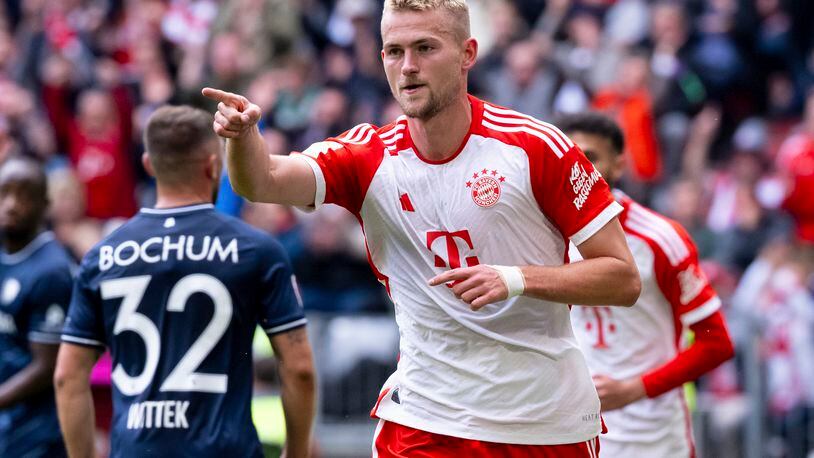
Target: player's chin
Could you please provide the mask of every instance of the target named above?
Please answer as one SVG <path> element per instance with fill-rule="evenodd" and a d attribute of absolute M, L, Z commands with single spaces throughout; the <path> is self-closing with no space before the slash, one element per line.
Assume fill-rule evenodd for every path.
<path fill-rule="evenodd" d="M 426 103 L 420 95 L 416 94 L 410 95 L 402 94 L 400 100 L 400 104 L 405 114 L 409 116 L 413 116 L 424 111 Z"/>

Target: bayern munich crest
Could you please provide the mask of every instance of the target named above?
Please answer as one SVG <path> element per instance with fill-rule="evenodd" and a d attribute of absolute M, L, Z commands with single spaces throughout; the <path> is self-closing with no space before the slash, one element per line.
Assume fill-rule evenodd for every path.
<path fill-rule="evenodd" d="M 498 170 L 492 170 L 485 169 L 475 172 L 472 176 L 472 180 L 466 181 L 466 187 L 470 189 L 473 200 L 478 206 L 485 208 L 492 207 L 499 201 L 501 194 L 501 183 L 505 182 L 505 177 L 499 174 Z"/>

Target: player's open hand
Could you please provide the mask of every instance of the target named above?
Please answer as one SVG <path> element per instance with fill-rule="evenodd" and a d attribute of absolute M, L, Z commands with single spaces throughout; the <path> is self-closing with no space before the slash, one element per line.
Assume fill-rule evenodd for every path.
<path fill-rule="evenodd" d="M 220 136 L 229 139 L 234 139 L 239 138 L 246 134 L 261 118 L 261 109 L 256 105 L 252 103 L 244 96 L 208 87 L 202 90 L 203 95 L 218 102 L 218 110 L 215 114 L 215 118 L 213 126 L 215 132 Z"/>
<path fill-rule="evenodd" d="M 501 276 L 497 270 L 487 265 L 478 265 L 473 267 L 459 268 L 447 271 L 429 280 L 429 286 L 437 286 L 443 284 L 448 284 L 455 296 L 468 304 L 474 312 L 488 304 L 507 299 L 508 295 L 508 289 Z"/>
<path fill-rule="evenodd" d="M 604 412 L 619 409 L 646 396 L 644 385 L 640 377 L 635 377 L 624 380 L 617 380 L 604 375 L 594 375 L 593 380 L 595 385 L 601 402 L 601 410 Z"/>

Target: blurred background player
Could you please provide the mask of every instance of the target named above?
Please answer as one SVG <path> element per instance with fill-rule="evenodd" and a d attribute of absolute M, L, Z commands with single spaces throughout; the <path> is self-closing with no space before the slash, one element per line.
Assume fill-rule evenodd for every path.
<path fill-rule="evenodd" d="M 73 263 L 65 250 L 44 227 L 44 216 L 48 204 L 45 174 L 40 166 L 28 159 L 11 158 L 0 166 L 0 230 L 2 245 L 0 256 L 0 456 L 60 457 L 66 455 L 58 425 L 52 382 L 61 329 L 71 295 Z"/>
<path fill-rule="evenodd" d="M 470 35 L 468 6 L 463 0 L 387 0 L 381 23 L 383 46 L 381 56 L 392 94 L 406 115 L 380 129 L 364 123 L 339 136 L 314 144 L 295 157 L 271 156 L 257 126 L 262 108 L 239 95 L 206 87 L 203 94 L 219 102 L 213 130 L 227 139 L 229 175 L 236 190 L 251 200 L 314 207 L 327 203 L 343 206 L 363 223 L 371 266 L 393 300 L 401 335 L 398 368 L 385 384 L 371 415 L 380 419 L 372 454 L 379 457 L 426 456 L 595 457 L 600 429 L 599 404 L 584 361 L 574 341 L 567 303 L 631 305 L 639 295 L 639 278 L 616 216 L 622 210 L 583 153 L 556 127 L 520 113 L 484 102 L 467 94 L 467 77 L 476 60 L 478 44 Z M 585 262 L 565 264 L 568 239 L 578 245 Z"/>
<path fill-rule="evenodd" d="M 640 205 L 619 190 L 613 190 L 624 210 L 619 217 L 642 278 L 642 293 L 634 306 L 623 310 L 609 307 L 573 307 L 572 318 L 577 338 L 587 358 L 602 405 L 603 416 L 609 431 L 602 438 L 602 457 L 694 457 L 695 453 L 689 413 L 681 385 L 696 379 L 732 357 L 734 350 L 720 309 L 721 302 L 699 265 L 696 247 L 684 228 L 677 223 Z M 624 170 L 624 143 L 622 131 L 611 119 L 596 113 L 582 113 L 564 117 L 558 124 L 581 148 L 611 186 L 618 182 Z M 681 344 L 687 326 L 694 332 L 694 344 L 683 350 Z"/>
<path fill-rule="evenodd" d="M 213 205 L 222 167 L 221 142 L 211 129 L 212 116 L 201 110 L 183 107 L 162 107 L 151 116 L 145 131 L 144 168 L 157 179 L 158 195 L 155 209 L 142 209 L 139 214 L 96 246 L 82 262 L 55 375 L 60 419 L 70 455 L 80 457 L 93 456 L 93 413 L 88 379 L 91 369 L 105 346 L 111 351 L 114 407 L 111 443 L 111 456 L 262 456 L 261 446 L 251 420 L 250 403 L 252 392 L 252 337 L 258 323 L 269 336 L 278 359 L 288 438 L 285 451 L 289 457 L 307 457 L 314 410 L 315 379 L 303 312 L 288 258 L 275 240 L 240 221 L 214 212 Z"/>

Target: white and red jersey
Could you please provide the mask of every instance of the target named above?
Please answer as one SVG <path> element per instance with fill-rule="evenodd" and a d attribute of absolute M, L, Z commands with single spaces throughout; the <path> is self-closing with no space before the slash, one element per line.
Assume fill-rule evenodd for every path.
<path fill-rule="evenodd" d="M 573 307 L 572 314 L 576 336 L 587 359 L 592 374 L 602 374 L 618 380 L 650 373 L 674 359 L 680 351 L 680 341 L 684 328 L 707 319 L 720 309 L 722 303 L 699 266 L 697 249 L 687 233 L 680 225 L 638 204 L 617 190 L 616 197 L 625 209 L 619 217 L 641 277 L 642 289 L 638 302 L 631 308 L 583 306 Z M 604 440 L 630 443 L 661 443 L 679 440 L 687 451 L 680 456 L 689 456 L 692 449 L 690 422 L 681 386 L 658 396 L 646 398 L 620 409 L 602 413 L 609 430 Z M 571 258 L 577 258 L 578 253 L 571 249 Z"/>
<path fill-rule="evenodd" d="M 428 280 L 448 269 L 479 264 L 559 266 L 567 262 L 568 239 L 580 245 L 622 211 L 605 183 L 579 149 L 555 127 L 532 118 L 470 97 L 472 125 L 457 153 L 445 161 L 431 161 L 422 156 L 412 142 L 406 118 L 381 128 L 361 124 L 340 136 L 313 145 L 302 154 L 313 169 L 317 183 L 315 205 L 337 203 L 355 214 L 362 224 L 373 270 L 391 295 L 400 332 L 400 356 L 396 372 L 388 379 L 373 413 L 380 418 L 428 432 L 493 442 L 521 444 L 561 444 L 587 441 L 600 433 L 599 400 L 571 328 L 569 306 L 520 296 L 473 311 L 446 286 L 428 287 Z"/>

